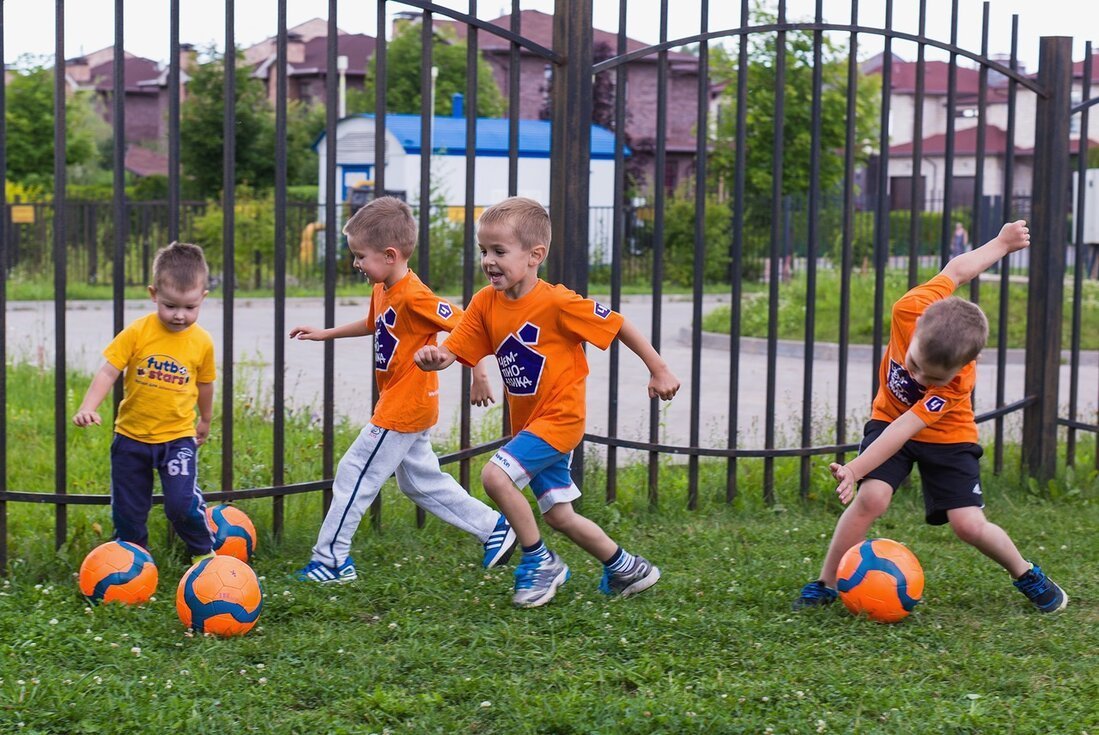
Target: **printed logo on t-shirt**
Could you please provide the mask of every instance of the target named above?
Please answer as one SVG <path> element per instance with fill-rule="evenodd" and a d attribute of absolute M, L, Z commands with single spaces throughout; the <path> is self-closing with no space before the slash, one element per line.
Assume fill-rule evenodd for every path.
<path fill-rule="evenodd" d="M 946 400 L 938 396 L 931 396 L 923 403 L 926 409 L 931 412 L 939 412 L 946 406 Z"/>
<path fill-rule="evenodd" d="M 191 377 L 187 368 L 168 355 L 155 354 L 140 359 L 137 363 L 135 371 L 135 380 L 137 384 L 166 389 L 172 389 L 188 385 Z"/>
<path fill-rule="evenodd" d="M 375 322 L 375 368 L 379 371 L 388 371 L 390 363 L 400 341 L 390 330 L 395 326 L 396 318 L 396 311 L 390 306 Z"/>
<path fill-rule="evenodd" d="M 444 301 L 440 301 L 437 306 L 437 314 L 444 319 L 449 319 L 453 313 L 453 309 L 451 305 Z"/>
<path fill-rule="evenodd" d="M 900 401 L 908 406 L 914 405 L 924 394 L 926 389 L 913 379 L 904 367 L 890 358 L 887 379 L 887 385 L 891 393 Z"/>
<path fill-rule="evenodd" d="M 598 302 L 593 301 L 594 307 L 594 314 L 605 320 L 611 313 L 611 309 Z"/>
<path fill-rule="evenodd" d="M 528 322 L 515 333 L 508 335 L 496 350 L 496 355 L 506 391 L 511 395 L 526 396 L 535 395 L 545 365 L 546 357 L 531 347 L 537 344 L 540 330 L 537 326 Z"/>

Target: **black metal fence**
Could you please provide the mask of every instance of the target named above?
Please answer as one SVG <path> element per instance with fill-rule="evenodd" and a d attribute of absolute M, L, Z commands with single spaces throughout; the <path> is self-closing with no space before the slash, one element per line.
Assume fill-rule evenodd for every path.
<path fill-rule="evenodd" d="M 508 24 L 489 23 L 470 0 L 466 13 L 422 0 L 377 1 L 375 151 L 386 151 L 387 12 L 398 5 L 422 10 L 422 90 L 430 84 L 433 21 L 448 20 L 463 26 L 468 50 L 465 98 L 466 151 L 475 150 L 479 38 L 492 36 L 507 44 L 508 194 L 518 193 L 521 58 L 552 69 L 550 202 L 554 236 L 547 276 L 585 294 L 594 283 L 608 287 L 612 309 L 623 309 L 623 284 L 647 282 L 652 297 L 648 331 L 656 348 L 674 348 L 663 330 L 667 277 L 673 268 L 685 273 L 691 299 L 683 401 L 690 403 L 683 438 L 665 440 L 657 401 L 648 404 L 646 437 L 621 436 L 619 349 L 610 349 L 605 432 L 587 434 L 586 444 L 605 447 L 607 502 L 616 499 L 621 449 L 648 454 L 648 499 L 660 502 L 660 455 L 687 456 L 688 506 L 698 506 L 702 458 L 724 460 L 726 482 L 707 491 L 730 501 L 737 495 L 740 459 L 763 458 L 762 498 L 776 502 L 775 459 L 800 458 L 799 495 L 807 495 L 814 456 L 843 456 L 855 448 L 847 416 L 869 396 L 849 396 L 849 378 L 866 375 L 875 389 L 885 335 L 887 271 L 899 270 L 912 285 L 929 258 L 938 265 L 949 259 L 952 221 L 965 215 L 972 233 L 983 233 L 988 222 L 1029 216 L 1034 239 L 1026 265 L 1029 287 L 1025 390 L 1018 400 L 1006 400 L 1006 339 L 988 359 L 997 365 L 996 399 L 978 418 L 995 424 L 994 471 L 1004 469 L 1004 417 L 1022 411 L 1024 461 L 1029 472 L 1046 478 L 1056 471 L 1058 427 L 1068 427 L 1068 462 L 1074 463 L 1079 431 L 1097 432 L 1090 396 L 1080 388 L 1081 335 L 1096 327 L 1082 323 L 1083 268 L 1073 268 L 1068 417 L 1058 415 L 1062 336 L 1061 324 L 1067 242 L 1083 243 L 1081 193 L 1074 233 L 1070 233 L 1070 117 L 1080 116 L 1079 174 L 1085 169 L 1092 64 L 1084 64 L 1083 102 L 1073 106 L 1071 40 L 1044 38 L 1037 78 L 1022 73 L 1017 60 L 1018 17 L 1013 18 L 1009 61 L 995 61 L 989 54 L 989 3 L 984 3 L 981 50 L 958 46 L 958 0 L 951 0 L 952 30 L 949 41 L 925 36 L 926 0 L 919 0 L 919 32 L 892 28 L 893 0 L 886 0 L 884 26 L 863 26 L 854 0 L 848 17 L 827 21 L 818 0 L 813 19 L 791 21 L 781 0 L 773 18 L 753 18 L 748 0 L 741 1 L 739 24 L 711 29 L 709 0 L 699 0 L 699 32 L 683 38 L 668 38 L 669 2 L 660 0 L 658 43 L 629 50 L 625 26 L 631 3 L 620 0 L 614 56 L 593 64 L 591 0 L 557 0 L 551 45 L 524 36 L 519 1 L 511 0 Z M 8 488 L 7 417 L 0 415 L 0 537 L 7 539 L 7 501 L 54 503 L 56 544 L 67 539 L 67 504 L 107 504 L 107 495 L 70 495 L 64 447 L 69 418 L 66 411 L 66 292 L 71 278 L 111 282 L 116 332 L 122 328 L 125 284 L 146 282 L 147 247 L 183 237 L 200 213 L 181 199 L 179 0 L 170 0 L 168 194 L 167 206 L 127 202 L 122 176 L 125 111 L 120 94 L 114 98 L 114 201 L 82 210 L 66 202 L 64 74 L 55 74 L 53 205 L 35 213 L 47 225 L 36 244 L 50 243 L 54 295 L 56 474 L 52 493 L 43 488 Z M 323 364 L 322 477 L 292 486 L 285 483 L 285 347 L 287 290 L 302 252 L 301 233 L 324 234 L 311 271 L 323 283 L 324 325 L 333 327 L 340 270 L 339 229 L 343 214 L 331 195 L 320 208 L 294 205 L 287 200 L 287 0 L 278 0 L 270 21 L 277 27 L 275 177 L 269 269 L 257 271 L 272 290 L 272 466 L 269 486 L 239 490 L 234 471 L 234 309 L 237 290 L 255 282 L 254 254 L 240 251 L 235 181 L 235 75 L 226 73 L 221 241 L 223 319 L 220 490 L 210 498 L 272 497 L 274 532 L 282 530 L 284 495 L 319 490 L 329 493 L 334 469 L 334 344 L 325 343 Z M 923 198 L 912 196 L 907 212 L 894 210 L 888 185 L 856 185 L 863 143 L 855 139 L 860 46 L 867 37 L 883 43 L 885 60 L 900 43 L 917 51 L 912 153 L 891 157 L 889 132 L 893 63 L 882 65 L 875 181 L 889 182 L 891 159 L 910 163 L 912 191 L 922 185 L 926 50 L 949 55 L 944 170 L 954 172 L 959 62 L 975 64 L 980 76 L 972 203 L 961 212 L 951 174 L 943 178 L 938 218 L 927 220 Z M 813 307 L 805 311 L 798 443 L 779 447 L 778 395 L 780 286 L 784 263 L 795 263 L 805 274 L 805 302 L 816 303 L 819 271 L 827 264 L 839 272 L 835 399 L 828 418 L 815 410 L 817 324 Z M 799 60 L 778 52 L 765 66 L 774 75 L 768 192 L 750 190 L 747 175 L 751 42 L 768 38 L 781 50 L 795 33 L 811 38 L 811 92 L 800 97 L 785 85 Z M 610 212 L 608 251 L 598 260 L 591 257 L 590 181 L 574 172 L 589 170 L 593 74 L 614 76 L 615 206 Z M 670 53 L 691 46 L 695 143 L 686 190 L 691 213 L 684 245 L 676 243 L 674 200 L 662 184 L 669 180 Z M 655 65 L 651 184 L 644 207 L 633 208 L 627 177 L 627 82 L 641 62 Z M 712 202 L 711 56 L 720 44 L 733 61 L 731 167 L 723 201 Z M 753 376 L 763 409 L 750 416 L 741 387 L 744 284 L 756 276 L 767 282 L 766 374 Z M 726 267 L 722 278 L 731 306 L 728 359 L 720 376 L 703 375 L 703 315 L 713 258 Z M 824 150 L 824 38 L 844 44 L 845 138 L 840 150 Z M 444 267 L 436 263 L 430 207 L 422 207 L 417 272 L 431 285 L 451 276 L 467 302 L 475 287 L 475 258 L 465 256 Z M 852 278 L 863 249 L 874 278 L 871 360 L 854 360 L 851 333 Z M 784 169 L 787 114 L 807 110 L 809 168 L 802 203 L 793 204 Z M 1040 183 L 1028 198 L 1017 198 L 1018 111 L 1020 92 L 1036 98 L 1033 180 Z M 985 185 L 990 78 L 1001 77 L 1006 124 L 998 185 Z M 472 445 L 468 370 L 463 370 L 459 450 L 443 459 L 459 463 L 461 483 L 470 483 L 469 459 L 500 444 Z M 9 217 L 0 217 L 0 259 L 15 277 L 31 258 L 30 240 Z M 477 158 L 466 156 L 463 213 L 456 241 L 463 253 L 473 253 Z M 724 440 L 704 446 L 703 408 L 713 408 L 704 385 L 725 382 Z M 327 105 L 327 141 L 322 191 L 335 192 L 338 149 L 336 104 Z M 1007 328 L 1013 260 L 983 284 L 999 290 L 999 311 L 990 321 L 1000 334 Z M 821 189 L 823 156 L 843 159 L 838 196 Z M 325 76 L 329 101 L 337 98 L 337 44 L 329 44 Z M 115 0 L 115 58 L 123 57 L 124 2 Z M 430 201 L 431 156 L 421 156 L 419 201 Z M 64 0 L 56 0 L 56 59 L 64 58 Z M 235 47 L 235 1 L 225 0 L 225 45 Z M 420 116 L 422 139 L 429 140 L 434 114 L 424 93 Z M 707 217 L 717 206 L 726 236 L 711 239 Z M 762 441 L 745 447 L 741 437 L 750 422 L 762 425 Z M 337 36 L 338 2 L 328 0 L 328 38 Z M 386 189 L 386 165 L 375 162 L 375 187 Z M 967 295 L 980 302 L 983 285 L 975 280 Z M 122 65 L 115 65 L 114 89 L 123 89 Z M 0 291 L 0 320 L 6 314 L 7 284 Z M 835 420 L 823 443 L 817 424 Z M 5 344 L 0 347 L 0 372 L 7 368 Z M 0 145 L 0 171 L 6 171 L 5 146 Z M 583 446 L 573 467 L 583 473 Z M 0 90 L 0 141 L 5 100 Z"/>

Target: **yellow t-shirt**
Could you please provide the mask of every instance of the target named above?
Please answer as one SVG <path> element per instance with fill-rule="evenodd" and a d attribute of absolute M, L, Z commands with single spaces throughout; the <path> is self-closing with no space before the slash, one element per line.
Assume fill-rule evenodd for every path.
<path fill-rule="evenodd" d="M 173 332 L 163 326 L 155 312 L 136 320 L 119 333 L 103 351 L 103 355 L 110 364 L 124 373 L 124 395 L 114 424 L 117 432 L 135 440 L 150 443 L 160 443 L 195 435 L 196 407 L 199 383 L 211 383 L 216 379 L 213 340 L 206 330 L 195 323 L 182 332 Z"/>

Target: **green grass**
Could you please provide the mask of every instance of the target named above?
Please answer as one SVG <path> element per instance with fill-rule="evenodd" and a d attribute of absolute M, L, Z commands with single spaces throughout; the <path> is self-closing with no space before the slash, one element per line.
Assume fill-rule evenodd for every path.
<path fill-rule="evenodd" d="M 797 460 L 776 462 L 779 506 L 767 508 L 760 501 L 760 464 L 740 462 L 740 495 L 731 506 L 721 501 L 725 463 L 702 463 L 700 510 L 686 512 L 686 471 L 680 463 L 661 466 L 661 507 L 649 509 L 644 466 L 619 472 L 619 502 L 608 506 L 601 501 L 604 471 L 591 461 L 583 510 L 622 543 L 658 563 L 665 575 L 654 589 L 636 598 L 608 600 L 598 593 L 599 565 L 557 535 L 548 538 L 573 569 L 573 578 L 546 609 L 516 610 L 510 606 L 511 569 L 482 571 L 477 541 L 432 518 L 417 530 L 411 503 L 390 486 L 385 489 L 381 531 L 364 522 L 354 542 L 360 581 L 337 589 L 296 585 L 287 575 L 306 560 L 322 515 L 319 494 L 288 498 L 286 534 L 272 538 L 269 499 L 241 502 L 261 532 L 255 566 L 265 585 L 265 606 L 256 630 L 236 640 L 188 636 L 174 613 L 174 592 L 185 565 L 178 540 L 169 542 L 159 507 L 152 514 L 151 548 L 161 574 L 158 598 L 141 608 L 88 607 L 76 591 L 74 574 L 84 553 L 110 534 L 107 507 L 70 507 L 68 544 L 52 551 L 53 508 L 8 503 L 11 564 L 0 595 L 0 732 L 75 733 L 142 731 L 304 733 L 752 733 L 1093 732 L 1099 725 L 1099 685 L 1091 653 L 1099 646 L 1099 582 L 1093 570 L 1099 551 L 1099 484 L 1094 471 L 1065 472 L 1046 489 L 1027 485 L 1013 472 L 983 482 L 991 519 L 1005 526 L 1023 551 L 1052 573 L 1074 599 L 1065 613 L 1048 618 L 1034 613 L 996 566 L 943 529 L 924 526 L 918 492 L 906 488 L 872 533 L 905 541 L 921 559 L 928 579 L 924 602 L 906 622 L 887 627 L 851 617 L 840 606 L 793 616 L 787 606 L 799 587 L 815 575 L 838 512 L 822 460 L 807 503 L 797 499 Z M 31 436 L 50 436 L 52 382 L 27 368 L 10 370 L 9 445 L 20 449 L 8 470 L 28 485 L 49 490 L 52 448 Z M 256 483 L 269 475 L 270 435 L 262 411 L 241 404 L 237 416 L 235 470 Z M 319 477 L 319 430 L 302 414 L 291 418 L 287 465 L 297 480 Z M 69 443 L 70 478 L 102 483 L 108 461 L 102 437 L 86 432 Z M 218 451 L 201 452 L 204 477 L 217 478 Z M 1083 445 L 1079 467 L 1094 466 L 1094 441 Z M 343 424 L 335 442 L 341 452 L 355 428 Z"/>
<path fill-rule="evenodd" d="M 778 339 L 804 340 L 807 301 L 805 273 L 801 273 L 779 286 Z M 840 279 L 836 271 L 822 271 L 818 274 L 815 307 L 815 340 L 825 342 L 837 342 L 840 319 Z M 873 273 L 856 273 L 851 278 L 850 337 L 853 344 L 869 344 L 873 337 L 875 279 Z M 1009 316 L 1007 322 L 1007 343 L 1009 347 L 1025 347 L 1027 284 L 1013 282 L 1009 288 Z M 766 337 L 768 333 L 768 304 L 766 292 L 745 293 L 742 303 L 741 335 L 752 337 Z M 979 303 L 990 320 L 989 348 L 999 344 L 999 282 L 994 273 L 981 281 Z M 888 335 L 891 305 L 907 290 L 907 273 L 902 271 L 890 271 L 886 274 L 883 304 L 884 334 Z M 1085 281 L 1083 290 L 1082 325 L 1095 324 L 1099 319 L 1099 282 Z M 703 330 L 728 334 L 731 311 L 729 305 L 720 305 L 704 316 Z M 1063 326 L 1066 342 L 1071 333 L 1072 287 L 1066 284 Z M 1081 330 L 1081 347 L 1088 350 L 1099 349 L 1099 331 L 1085 328 Z M 970 298 L 969 286 L 958 290 L 959 297 Z M 935 272 L 927 271 L 920 274 L 921 281 L 930 278 Z"/>

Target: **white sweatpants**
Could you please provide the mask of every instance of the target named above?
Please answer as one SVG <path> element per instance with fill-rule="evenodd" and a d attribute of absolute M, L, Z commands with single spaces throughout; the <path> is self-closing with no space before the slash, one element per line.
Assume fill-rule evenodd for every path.
<path fill-rule="evenodd" d="M 484 543 L 495 528 L 499 513 L 473 497 L 450 475 L 442 471 L 431 445 L 428 432 L 402 433 L 367 424 L 340 460 L 333 484 L 333 500 L 320 530 L 312 558 L 334 568 L 348 558 L 352 538 L 363 516 L 387 479 L 395 473 L 399 489 L 420 507 L 456 527 L 472 534 Z"/>

